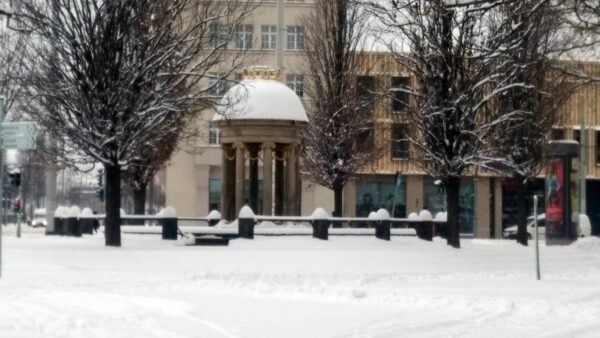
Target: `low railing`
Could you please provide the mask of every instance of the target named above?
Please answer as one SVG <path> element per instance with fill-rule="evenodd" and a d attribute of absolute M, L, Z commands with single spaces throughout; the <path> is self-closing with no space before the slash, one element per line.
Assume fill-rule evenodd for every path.
<path fill-rule="evenodd" d="M 275 223 L 280 222 L 306 223 L 311 225 L 313 238 L 327 240 L 329 236 L 329 230 L 335 224 L 361 224 L 375 229 L 375 237 L 384 240 L 391 240 L 391 228 L 410 228 L 414 229 L 418 238 L 430 241 L 437 235 L 446 237 L 446 220 L 438 218 L 434 220 L 428 212 L 422 211 L 420 215 L 412 215 L 408 218 L 391 218 L 388 212 L 384 209 L 372 213 L 367 217 L 331 217 L 321 208 L 316 209 L 311 216 L 275 216 L 256 215 L 247 205 L 240 210 L 237 222 L 237 237 L 252 239 L 255 233 L 255 226 L 260 222 L 270 221 Z M 178 217 L 174 209 L 169 207 L 155 215 L 122 215 L 120 220 L 130 226 L 144 225 L 146 221 L 156 221 L 161 228 L 162 238 L 166 240 L 177 240 L 180 222 L 201 222 L 213 227 L 221 221 L 221 214 L 214 210 L 207 217 Z M 87 208 L 80 212 L 78 207 L 65 208 L 61 207 L 55 211 L 54 226 L 54 234 L 79 237 L 83 234 L 92 234 L 100 225 L 100 221 L 106 217 L 102 214 L 94 214 Z M 231 237 L 231 231 L 225 234 Z M 219 232 L 211 231 L 212 235 Z"/>

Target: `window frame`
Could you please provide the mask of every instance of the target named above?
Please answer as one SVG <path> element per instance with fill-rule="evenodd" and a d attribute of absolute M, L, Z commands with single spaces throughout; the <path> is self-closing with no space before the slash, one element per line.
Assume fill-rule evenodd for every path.
<path fill-rule="evenodd" d="M 393 112 L 405 112 L 410 105 L 410 94 L 402 91 L 392 91 L 391 106 Z M 391 85 L 390 89 L 400 88 L 395 84 L 395 80 L 406 80 L 408 88 L 411 88 L 411 80 L 410 76 L 406 75 L 400 75 L 396 76 L 391 76 Z M 397 97 L 401 95 L 402 96 L 406 96 L 406 101 L 402 101 Z"/>
<path fill-rule="evenodd" d="M 293 90 L 299 98 L 304 98 L 304 75 L 302 74 L 286 74 L 286 84 L 289 88 Z"/>
<path fill-rule="evenodd" d="M 595 133 L 596 139 L 595 150 L 596 162 L 596 166 L 600 167 L 600 130 L 596 130 Z"/>
<path fill-rule="evenodd" d="M 289 25 L 286 27 L 287 35 L 287 45 L 286 43 L 287 50 L 305 50 L 305 27 L 301 25 Z"/>
<path fill-rule="evenodd" d="M 275 50 L 277 47 L 277 25 L 261 25 L 261 49 L 266 50 Z M 264 31 L 266 27 L 267 31 Z"/>
<path fill-rule="evenodd" d="M 241 24 L 236 27 L 235 38 L 235 48 L 245 50 L 253 49 L 254 47 L 253 38 L 254 40 L 254 26 L 251 24 Z"/>
<path fill-rule="evenodd" d="M 219 145 L 220 143 L 221 132 L 220 128 L 212 127 L 209 128 L 208 140 L 208 144 L 211 145 Z"/>
<path fill-rule="evenodd" d="M 407 136 L 408 134 L 408 123 L 401 122 L 399 123 L 393 123 L 391 131 L 390 144 L 390 155 L 393 160 L 410 160 L 410 142 Z M 402 138 L 399 138 L 398 132 L 398 128 L 402 128 Z M 398 150 L 398 146 L 399 146 L 405 149 Z"/>

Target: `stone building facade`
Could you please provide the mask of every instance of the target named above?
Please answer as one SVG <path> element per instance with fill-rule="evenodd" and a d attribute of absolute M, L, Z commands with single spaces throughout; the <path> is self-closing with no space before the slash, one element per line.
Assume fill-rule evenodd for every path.
<path fill-rule="evenodd" d="M 373 111 L 376 117 L 373 136 L 383 150 L 378 160 L 360 173 L 346 186 L 344 193 L 344 216 L 366 216 L 370 211 L 383 207 L 399 218 L 426 208 L 434 214 L 444 209 L 444 196 L 434 180 L 425 175 L 411 156 L 411 147 L 403 138 L 409 125 L 404 120 L 403 105 L 397 103 L 411 100 L 399 92 L 397 99 L 383 98 L 374 102 Z M 163 174 L 162 180 L 166 190 L 167 204 L 175 207 L 181 215 L 204 216 L 211 210 L 220 208 L 221 196 L 222 154 L 219 129 L 209 124 L 215 112 L 206 111 L 195 127 L 207 132 L 194 144 L 183 145 Z M 281 81 L 296 92 L 306 106 L 311 102 L 303 93 L 304 75 L 302 71 L 304 36 L 301 17 L 312 9 L 312 4 L 308 1 L 283 1 L 283 10 L 279 12 L 275 1 L 261 4 L 245 26 L 245 33 L 252 32 L 253 45 L 249 53 L 248 65 L 256 64 L 279 66 L 282 70 Z M 462 233 L 480 238 L 500 237 L 502 228 L 511 224 L 513 191 L 511 180 L 474 168 L 463 180 L 460 193 L 460 219 Z M 600 198 L 592 198 L 600 195 L 600 85 L 589 85 L 576 92 L 563 108 L 565 125 L 555 127 L 551 136 L 555 139 L 577 139 L 581 129 L 580 112 L 583 112 L 586 139 L 587 177 L 587 212 L 591 219 L 594 233 L 600 235 Z M 357 80 L 357 87 L 367 90 L 371 87 L 384 91 L 392 87 L 412 83 L 413 79 L 388 53 L 367 53 L 364 73 Z M 309 214 L 317 207 L 322 207 L 331 212 L 333 208 L 333 194 L 330 190 L 302 179 L 299 189 L 300 212 L 304 215 Z M 282 14 L 283 39 L 275 39 L 278 12 Z M 583 64 L 587 71 L 600 74 L 600 64 Z M 536 182 L 533 193 L 543 196 L 543 178 Z M 396 172 L 402 172 L 402 185 L 396 190 L 394 179 Z M 282 58 L 277 59 L 277 46 L 273 41 L 278 41 Z"/>

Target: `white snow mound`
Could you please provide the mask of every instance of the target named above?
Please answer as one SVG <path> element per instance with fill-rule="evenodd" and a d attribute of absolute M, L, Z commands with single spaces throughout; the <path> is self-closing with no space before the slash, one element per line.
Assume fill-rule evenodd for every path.
<path fill-rule="evenodd" d="M 435 217 L 435 220 L 438 221 L 446 222 L 447 220 L 447 212 L 438 212 Z"/>
<path fill-rule="evenodd" d="M 177 218 L 177 213 L 174 207 L 169 206 L 162 210 L 156 215 L 164 218 Z"/>
<path fill-rule="evenodd" d="M 67 214 L 67 217 L 74 218 L 78 218 L 80 213 L 80 208 L 77 206 L 72 206 L 69 210 Z"/>
<path fill-rule="evenodd" d="M 382 208 L 378 210 L 376 214 L 378 220 L 388 220 L 391 218 L 389 212 L 385 209 Z"/>
<path fill-rule="evenodd" d="M 431 214 L 428 210 L 422 210 L 419 214 L 419 219 L 422 221 L 429 221 L 433 220 L 433 218 Z"/>
<path fill-rule="evenodd" d="M 255 215 L 251 208 L 249 206 L 245 205 L 246 206 L 243 206 L 239 212 L 238 217 L 238 218 L 243 219 L 254 219 L 255 217 Z"/>
<path fill-rule="evenodd" d="M 91 209 L 87 207 L 85 208 L 81 211 L 80 216 L 83 217 L 93 216 L 93 213 Z"/>
<path fill-rule="evenodd" d="M 216 210 L 213 210 L 209 212 L 209 213 L 206 217 L 207 219 L 212 220 L 221 219 L 221 214 L 220 212 Z"/>
<path fill-rule="evenodd" d="M 328 213 L 326 212 L 324 208 L 318 207 L 320 208 L 314 209 L 316 210 L 312 213 L 311 217 L 314 221 L 315 219 L 320 220 L 329 219 L 330 217 Z"/>

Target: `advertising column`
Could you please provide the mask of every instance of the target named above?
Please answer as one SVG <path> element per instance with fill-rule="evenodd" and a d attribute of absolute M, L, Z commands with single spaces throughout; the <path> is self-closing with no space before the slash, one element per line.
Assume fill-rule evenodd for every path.
<path fill-rule="evenodd" d="M 555 141 L 550 143 L 550 157 L 546 169 L 546 177 L 545 181 L 546 191 L 546 215 L 545 219 L 546 237 L 546 242 L 548 245 L 557 244 L 568 244 L 575 240 L 578 227 L 578 156 L 578 146 L 577 142 L 569 141 Z"/>

